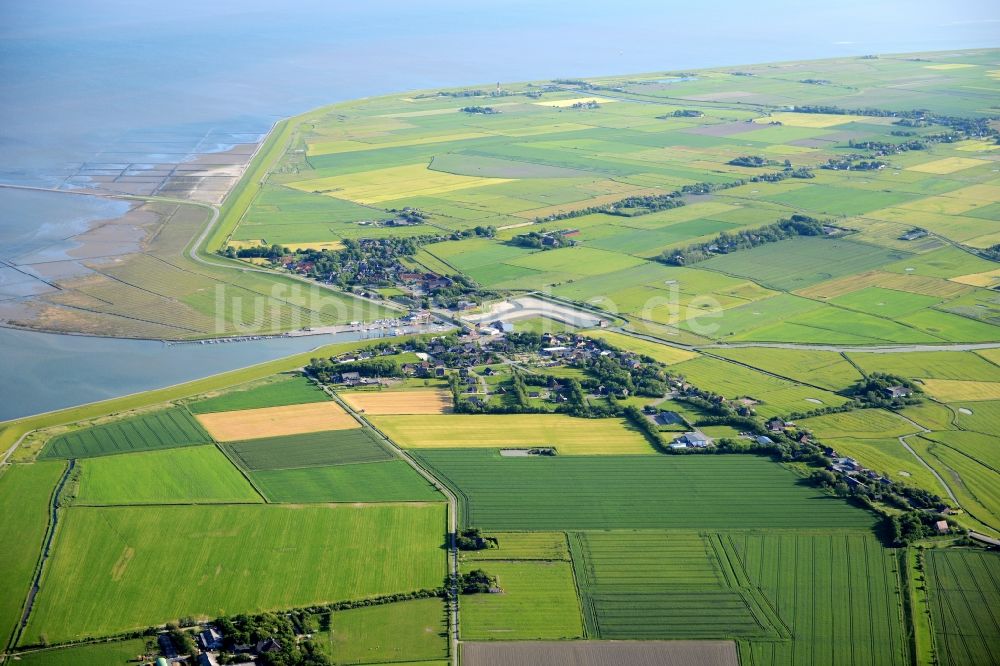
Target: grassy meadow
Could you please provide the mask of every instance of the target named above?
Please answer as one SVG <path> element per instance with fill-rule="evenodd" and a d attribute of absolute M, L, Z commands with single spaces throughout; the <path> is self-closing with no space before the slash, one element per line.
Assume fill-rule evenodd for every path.
<path fill-rule="evenodd" d="M 101 457 L 80 461 L 79 486 L 73 502 L 84 505 L 95 505 L 189 504 L 262 502 L 261 498 L 243 476 L 214 445 L 201 446 Z"/>
<path fill-rule="evenodd" d="M 124 631 L 167 622 L 183 616 L 205 616 L 280 609 L 436 587 L 444 574 L 444 509 L 442 505 L 331 505 L 311 507 L 233 506 L 77 507 L 66 510 L 52 557 L 47 566 L 33 613 L 21 643 L 32 644 L 45 637 L 50 643 Z M 288 572 L 310 569 L 339 572 L 334 576 L 288 576 Z"/>

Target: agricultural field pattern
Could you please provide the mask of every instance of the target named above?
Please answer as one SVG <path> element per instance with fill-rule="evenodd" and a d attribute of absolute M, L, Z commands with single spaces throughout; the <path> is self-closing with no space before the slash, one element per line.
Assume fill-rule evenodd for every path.
<path fill-rule="evenodd" d="M 0 423 L 0 665 L 179 663 L 493 665 L 703 664 L 709 666 L 1000 666 L 1000 335 L 1000 50 L 981 50 L 889 55 L 416 91 L 340 103 L 277 122 L 228 196 L 213 203 L 146 202 L 169 221 L 148 250 L 42 301 L 51 329 L 178 340 L 232 335 L 244 329 L 230 310 L 213 334 L 206 285 L 220 283 L 259 296 L 275 284 L 304 289 L 268 299 L 259 334 L 313 333 L 309 326 L 389 327 L 380 334 L 177 386 Z M 63 315 L 69 306 L 90 309 L 74 322 Z M 403 322 L 425 326 L 404 336 Z"/>

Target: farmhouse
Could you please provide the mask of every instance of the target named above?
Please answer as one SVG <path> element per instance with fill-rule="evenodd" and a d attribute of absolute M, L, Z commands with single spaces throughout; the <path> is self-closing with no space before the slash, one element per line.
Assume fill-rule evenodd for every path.
<path fill-rule="evenodd" d="M 282 650 L 282 645 L 276 639 L 268 638 L 258 642 L 256 645 L 256 652 L 260 654 L 278 652 Z"/>
<path fill-rule="evenodd" d="M 199 633 L 196 640 L 199 646 L 203 650 L 213 650 L 217 649 L 221 646 L 223 637 L 214 627 L 211 627 Z"/>
<path fill-rule="evenodd" d="M 950 529 L 949 525 L 946 520 L 940 520 L 935 522 L 935 528 L 939 534 L 944 534 L 949 533 Z"/>
<path fill-rule="evenodd" d="M 902 398 L 912 396 L 912 390 L 903 386 L 892 386 L 883 389 L 884 394 L 890 399 Z"/>
<path fill-rule="evenodd" d="M 769 431 L 774 432 L 783 432 L 787 424 L 786 422 L 779 418 L 773 418 L 767 422 L 766 426 Z"/>

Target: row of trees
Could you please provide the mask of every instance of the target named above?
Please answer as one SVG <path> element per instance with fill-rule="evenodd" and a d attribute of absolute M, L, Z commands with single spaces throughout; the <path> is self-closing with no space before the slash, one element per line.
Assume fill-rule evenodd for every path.
<path fill-rule="evenodd" d="M 755 229 L 743 230 L 732 233 L 724 231 L 711 241 L 690 245 L 685 248 L 665 251 L 659 259 L 663 262 L 671 265 L 684 266 L 701 261 L 717 254 L 725 254 L 799 236 L 820 236 L 824 234 L 822 222 L 809 216 L 794 213 L 790 218 L 782 219 L 772 224 Z"/>

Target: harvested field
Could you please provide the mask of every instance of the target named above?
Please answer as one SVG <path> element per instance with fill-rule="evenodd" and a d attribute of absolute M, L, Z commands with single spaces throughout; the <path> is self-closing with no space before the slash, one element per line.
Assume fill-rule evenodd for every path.
<path fill-rule="evenodd" d="M 452 394 L 448 391 L 436 389 L 429 390 L 361 392 L 345 392 L 340 394 L 341 398 L 357 411 L 372 415 L 392 415 L 443 414 L 451 411 L 452 405 Z"/>
<path fill-rule="evenodd" d="M 739 661 L 734 641 L 617 641 L 613 642 L 575 641 L 486 642 L 462 642 L 462 663 L 468 666 L 615 666 L 620 665 L 639 666 L 739 666 Z"/>
<path fill-rule="evenodd" d="M 358 422 L 333 401 L 286 406 L 263 408 L 198 415 L 197 419 L 216 440 L 224 442 L 309 433 L 323 431 L 359 428 Z"/>

